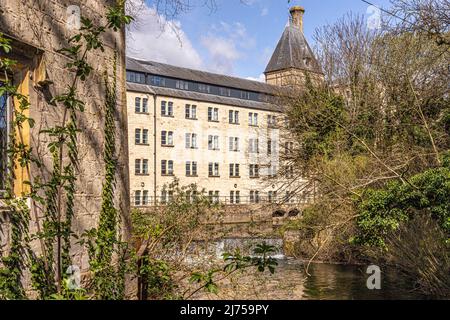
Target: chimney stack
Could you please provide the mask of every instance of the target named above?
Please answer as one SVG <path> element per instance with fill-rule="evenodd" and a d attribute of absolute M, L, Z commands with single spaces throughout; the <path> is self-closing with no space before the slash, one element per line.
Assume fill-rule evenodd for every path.
<path fill-rule="evenodd" d="M 305 10 L 303 7 L 299 6 L 294 6 L 290 8 L 291 20 L 291 24 L 300 29 L 302 32 L 303 34 L 303 16 L 305 12 Z"/>

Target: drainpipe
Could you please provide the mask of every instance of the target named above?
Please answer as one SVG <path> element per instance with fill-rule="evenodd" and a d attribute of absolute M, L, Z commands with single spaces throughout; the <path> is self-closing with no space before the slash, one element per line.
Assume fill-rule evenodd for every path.
<path fill-rule="evenodd" d="M 157 165 L 157 156 L 156 152 L 157 146 L 157 128 L 156 130 L 157 120 L 156 116 L 157 108 L 157 95 L 153 94 L 154 105 L 153 112 L 153 135 L 154 149 L 153 153 L 154 163 L 153 168 L 154 166 L 154 173 L 153 171 L 154 177 L 154 182 L 153 180 L 154 186 L 154 193 L 153 197 L 154 201 L 154 205 L 156 205 L 157 193 L 156 189 L 157 183 L 156 178 L 157 180 L 157 173 L 156 169 Z"/>

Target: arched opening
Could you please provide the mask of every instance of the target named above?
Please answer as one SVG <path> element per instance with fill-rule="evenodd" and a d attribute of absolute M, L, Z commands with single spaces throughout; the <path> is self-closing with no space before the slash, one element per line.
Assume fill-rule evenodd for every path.
<path fill-rule="evenodd" d="M 299 216 L 300 212 L 301 211 L 297 209 L 293 209 L 289 211 L 288 214 L 289 217 L 295 217 Z"/>
<path fill-rule="evenodd" d="M 277 210 L 273 212 L 272 217 L 284 217 L 286 213 L 286 211 L 282 210 Z"/>

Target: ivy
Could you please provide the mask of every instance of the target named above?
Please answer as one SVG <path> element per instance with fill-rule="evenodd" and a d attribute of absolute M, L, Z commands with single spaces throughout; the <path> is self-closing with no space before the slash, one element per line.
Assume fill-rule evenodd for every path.
<path fill-rule="evenodd" d="M 353 240 L 358 243 L 374 246 L 385 247 L 385 236 L 391 231 L 398 229 L 400 225 L 410 220 L 418 213 L 425 213 L 435 220 L 446 234 L 450 240 L 450 167 L 438 167 L 423 172 L 414 176 L 410 180 L 411 184 L 406 184 L 396 181 L 389 184 L 383 189 L 369 189 L 366 193 L 364 199 L 357 204 L 360 215 L 357 221 L 357 225 L 359 229 L 359 235 Z"/>
<path fill-rule="evenodd" d="M 72 237 L 76 237 L 72 230 L 72 221 L 74 214 L 74 197 L 76 189 L 78 159 L 77 136 L 80 131 L 77 125 L 77 113 L 84 112 L 84 102 L 78 98 L 77 83 L 86 81 L 93 69 L 87 62 L 88 52 L 96 50 L 104 51 L 101 36 L 108 28 L 117 31 L 133 19 L 124 14 L 125 1 L 118 1 L 117 5 L 109 8 L 107 16 L 108 22 L 106 26 L 95 26 L 91 20 L 82 17 L 80 33 L 69 39 L 69 47 L 58 50 L 71 60 L 66 66 L 69 73 L 73 73 L 74 77 L 72 83 L 65 92 L 55 97 L 49 104 L 62 107 L 63 117 L 61 123 L 39 132 L 49 137 L 50 141 L 47 146 L 52 158 L 51 172 L 44 183 L 39 175 L 32 181 L 25 181 L 24 185 L 29 185 L 29 191 L 19 196 L 14 194 L 13 186 L 15 165 L 19 165 L 30 172 L 30 164 L 41 165 L 33 156 L 33 150 L 15 135 L 16 130 L 12 130 L 8 147 L 8 153 L 10 160 L 8 171 L 10 175 L 6 202 L 10 209 L 11 245 L 8 255 L 1 259 L 0 278 L 0 299 L 22 299 L 26 297 L 21 278 L 27 268 L 31 273 L 32 285 L 41 298 L 69 297 L 76 298 L 64 286 L 63 272 L 71 263 L 70 250 Z M 101 264 L 105 265 L 113 259 L 109 244 L 117 242 L 117 215 L 113 202 L 115 167 L 114 152 L 115 137 L 112 129 L 116 95 L 116 83 L 114 79 L 113 89 L 107 87 L 107 115 L 105 151 L 105 159 L 107 175 L 104 185 L 102 210 L 100 218 L 99 238 L 95 240 L 98 246 L 92 265 Z M 0 87 L 0 94 L 6 94 L 18 102 L 13 111 L 13 128 L 18 130 L 21 138 L 21 130 L 26 122 L 32 128 L 35 121 L 25 115 L 30 106 L 28 98 L 18 92 L 18 87 L 7 80 L 4 86 Z M 27 199 L 32 199 L 31 209 L 37 203 L 44 206 L 44 217 L 42 222 L 35 216 L 38 230 L 34 236 L 29 236 L 30 210 Z M 6 75 L 15 66 L 16 61 L 6 58 L 0 58 L 0 68 Z M 0 34 L 0 50 L 8 54 L 12 51 L 11 41 Z M 29 247 L 31 240 L 38 240 L 41 245 L 41 255 L 37 256 Z M 121 263 L 116 271 L 124 279 L 125 269 Z M 99 278 L 102 273 L 94 273 L 95 283 L 107 283 Z M 124 251 L 126 246 L 120 242 L 116 244 L 117 250 Z M 123 285 L 118 296 L 123 296 Z"/>

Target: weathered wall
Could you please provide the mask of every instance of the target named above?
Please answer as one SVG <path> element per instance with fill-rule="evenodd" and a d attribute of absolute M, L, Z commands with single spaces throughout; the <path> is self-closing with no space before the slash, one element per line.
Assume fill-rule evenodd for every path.
<path fill-rule="evenodd" d="M 28 86 L 31 105 L 30 115 L 37 123 L 30 133 L 30 143 L 36 156 L 40 157 L 45 165 L 42 169 L 32 168 L 31 176 L 41 175 L 45 177 L 50 169 L 51 161 L 47 148 L 48 139 L 38 131 L 61 123 L 63 108 L 49 105 L 50 99 L 66 91 L 73 80 L 73 76 L 64 68 L 69 59 L 56 51 L 67 45 L 67 40 L 77 32 L 68 28 L 66 22 L 66 10 L 69 5 L 78 5 L 81 10 L 81 15 L 92 19 L 95 24 L 106 24 L 107 5 L 113 5 L 115 0 L 48 0 L 44 1 L 26 0 L 0 0 L 0 31 L 15 40 L 14 45 L 23 49 L 14 51 L 24 56 L 25 67 L 23 76 L 30 79 Z M 118 53 L 118 95 L 116 119 L 116 131 L 118 163 L 117 172 L 116 202 L 124 221 L 125 237 L 129 236 L 129 189 L 126 111 L 125 74 L 125 45 L 124 30 L 118 32 L 108 31 L 102 38 L 105 44 L 105 52 L 97 51 L 88 54 L 87 59 L 94 69 L 92 74 L 86 82 L 79 82 L 78 89 L 79 98 L 86 103 L 85 112 L 78 115 L 79 127 L 82 132 L 78 134 L 79 156 L 80 160 L 75 200 L 75 217 L 73 223 L 74 230 L 79 234 L 84 230 L 97 226 L 101 205 L 102 183 L 104 179 L 103 147 L 104 141 L 104 110 L 105 92 L 103 75 L 106 70 L 111 76 L 114 53 Z M 41 58 L 48 80 L 52 81 L 47 90 L 40 90 L 36 85 L 36 69 Z M 83 269 L 87 268 L 87 255 L 82 248 L 75 245 L 73 249 L 74 262 Z M 38 214 L 42 215 L 41 208 L 35 208 Z"/>
<path fill-rule="evenodd" d="M 154 96 L 129 91 L 127 95 L 129 151 L 129 165 L 131 185 L 131 196 L 133 200 L 135 190 L 148 190 L 151 198 L 154 194 L 156 183 L 156 196 L 158 200 L 165 185 L 169 185 L 173 181 L 174 177 L 178 178 L 181 186 L 185 186 L 195 183 L 201 189 L 208 191 L 219 191 L 222 202 L 229 200 L 230 191 L 240 191 L 241 203 L 248 203 L 250 190 L 259 190 L 261 198 L 266 198 L 269 191 L 278 191 L 279 198 L 285 196 L 284 182 L 267 178 L 269 166 L 274 166 L 280 170 L 283 165 L 279 156 L 284 152 L 285 137 L 281 136 L 280 129 L 283 125 L 284 115 L 280 113 L 185 99 L 157 96 L 156 101 L 156 115 Z M 149 130 L 149 145 L 135 145 L 135 128 Z M 149 163 L 149 175 L 135 175 L 135 159 L 147 159 Z M 161 176 L 161 160 L 174 160 L 174 176 Z M 135 97 L 148 98 L 148 113 L 144 114 L 135 112 Z M 174 132 L 174 147 L 161 146 L 161 130 Z M 161 117 L 161 101 L 173 102 L 174 117 Z M 185 145 L 185 133 L 197 133 L 197 149 L 187 149 Z M 187 177 L 185 167 L 186 161 L 197 161 L 198 177 Z M 185 104 L 197 105 L 197 120 L 185 119 Z M 219 163 L 219 177 L 208 177 L 208 165 L 210 161 Z M 219 136 L 219 150 L 208 150 L 208 135 Z M 208 107 L 219 108 L 219 122 L 208 121 Z M 228 115 L 229 110 L 239 111 L 240 125 L 229 124 Z M 249 164 L 260 164 L 260 178 L 251 178 L 249 174 Z M 240 164 L 240 177 L 234 178 L 229 176 L 229 165 L 234 163 Z M 239 137 L 239 152 L 229 151 L 229 137 Z M 259 153 L 249 153 L 249 139 L 259 139 Z M 249 124 L 248 116 L 250 112 L 258 114 L 258 126 L 253 126 Z M 276 116 L 279 125 L 274 128 L 268 127 L 268 115 Z M 267 143 L 270 138 L 274 143 L 272 154 L 267 153 Z M 156 145 L 156 163 L 153 159 Z M 156 129 L 153 123 L 156 119 Z M 292 185 L 292 190 L 298 187 Z"/>
<path fill-rule="evenodd" d="M 266 74 L 266 83 L 273 85 L 282 86 L 289 86 L 294 87 L 303 88 L 306 82 L 305 71 L 299 69 L 291 68 L 290 69 L 272 72 Z M 311 72 L 309 74 L 312 82 L 317 84 L 323 82 L 324 77 L 320 74 Z"/>

